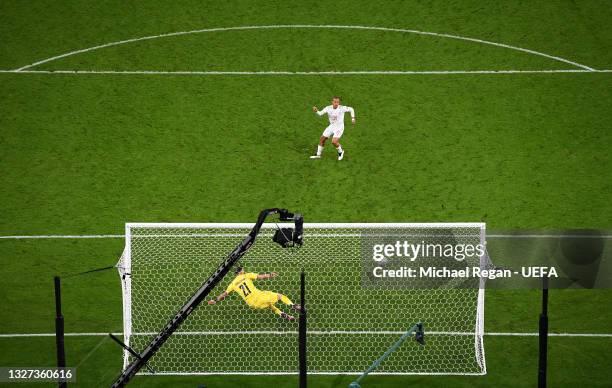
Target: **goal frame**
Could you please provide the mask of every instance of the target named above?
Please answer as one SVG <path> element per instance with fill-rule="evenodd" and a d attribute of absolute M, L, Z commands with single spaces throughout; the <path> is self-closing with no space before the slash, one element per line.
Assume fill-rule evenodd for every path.
<path fill-rule="evenodd" d="M 126 345 L 130 346 L 130 338 L 132 334 L 131 287 L 131 276 L 124 276 L 131 273 L 131 251 L 132 229 L 141 227 L 152 228 L 182 228 L 211 229 L 215 228 L 234 229 L 251 229 L 255 223 L 175 223 L 145 222 L 130 222 L 125 224 L 125 247 L 122 255 L 123 267 L 118 269 L 121 277 L 123 310 L 123 338 Z M 308 229 L 375 229 L 398 228 L 429 228 L 433 229 L 464 228 L 480 228 L 480 242 L 486 246 L 486 222 L 447 222 L 443 223 L 431 222 L 397 222 L 395 223 L 304 223 L 304 236 L 308 238 Z M 481 367 L 482 372 L 473 373 L 467 372 L 374 372 L 370 375 L 486 375 L 487 371 L 484 344 L 484 323 L 485 279 L 481 277 L 477 299 L 477 311 L 474 324 L 474 331 L 453 333 L 457 335 L 474 335 L 475 339 L 474 344 L 477 360 Z M 156 372 L 155 375 L 298 375 L 300 371 L 290 372 L 254 372 Z M 326 372 L 307 372 L 313 375 L 360 375 L 364 371 Z M 261 225 L 261 230 L 276 230 L 280 224 L 268 222 Z M 123 356 L 123 371 L 129 364 L 130 353 L 124 349 Z M 488 258 L 485 248 L 485 254 L 479 257 L 480 266 L 485 268 Z M 244 237 L 244 233 L 237 233 L 235 237 L 240 238 Z M 428 336 L 445 333 L 428 332 Z M 139 372 L 139 374 L 151 374 L 144 372 Z"/>

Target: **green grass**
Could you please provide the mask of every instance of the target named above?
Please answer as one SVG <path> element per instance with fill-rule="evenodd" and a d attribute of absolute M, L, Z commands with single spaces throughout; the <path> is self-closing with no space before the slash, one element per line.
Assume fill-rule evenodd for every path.
<path fill-rule="evenodd" d="M 607 112 L 611 82 L 608 74 L 551 75 L 299 77 L 165 77 L 5 75 L 0 103 L 13 108 L 1 117 L 5 133 L 3 160 L 10 167 L 3 175 L 1 210 L 6 217 L 0 228 L 4 234 L 87 233 L 121 232 L 124 221 L 243 221 L 254 218 L 259 208 L 279 205 L 301 209 L 311 221 L 487 221 L 490 228 L 609 227 L 610 155 L 612 118 Z M 350 104 L 358 107 L 359 124 L 346 130 L 345 144 L 347 163 L 338 164 L 329 148 L 321 161 L 308 159 L 325 124 L 309 111 L 311 104 L 323 105 L 334 91 L 339 91 Z"/>
<path fill-rule="evenodd" d="M 460 387 L 517 387 L 533 387 L 537 377 L 537 337 L 486 337 L 488 372 L 487 376 L 433 376 L 372 376 L 365 379 L 363 386 L 374 387 L 397 387 L 411 384 L 428 387 L 444 387 L 450 385 Z M 592 338 L 556 338 L 549 339 L 549 386 L 564 386 L 583 385 L 597 387 L 605 387 L 610 376 L 607 353 L 612 341 Z M 78 386 L 108 386 L 115 377 L 119 368 L 120 349 L 109 338 L 105 337 L 67 338 L 68 364 L 73 365 L 80 363 L 77 373 Z M 129 384 L 135 387 L 195 387 L 199 384 L 205 384 L 209 387 L 237 386 L 256 387 L 272 385 L 280 387 L 296 387 L 297 376 L 259 376 L 255 377 L 237 376 L 140 376 Z M 0 356 L 0 362 L 5 366 L 38 365 L 50 364 L 48 354 L 54 353 L 54 340 L 50 338 L 37 338 L 28 340 L 2 339 L 2 345 L 5 350 Z M 325 388 L 346 387 L 356 377 L 339 375 L 335 376 L 311 376 L 309 380 L 312 386 Z M 37 382 L 36 387 L 52 386 Z"/>
<path fill-rule="evenodd" d="M 0 74 L 0 235 L 43 234 L 122 234 L 125 221 L 188 222 L 250 222 L 263 207 L 280 206 L 302 210 L 308 222 L 485 221 L 489 229 L 612 228 L 611 73 L 351 76 L 210 76 Z M 392 27 L 458 35 L 504 43 L 568 59 L 598 69 L 612 68 L 610 8 L 605 1 L 504 2 L 457 1 L 410 4 L 403 2 L 272 3 L 255 6 L 248 1 L 171 3 L 153 2 L 136 6 L 120 2 L 4 2 L 0 6 L 0 69 L 14 69 L 56 55 L 119 40 L 202 28 L 283 24 L 332 24 Z M 353 70 L 430 70 L 571 69 L 569 64 L 498 47 L 413 34 L 356 30 L 299 29 L 234 31 L 178 36 L 101 49 L 44 64 L 34 70 L 285 70 L 292 71 Z M 44 333 L 53 331 L 52 276 L 114 264 L 124 247 L 121 239 L 93 240 L 0 240 L 2 275 L 0 285 L 0 333 Z M 487 377 L 370 377 L 365 382 L 370 387 L 423 386 L 534 386 L 536 371 L 537 337 L 486 337 Z M 113 270 L 65 280 L 64 308 L 68 333 L 122 331 L 119 278 Z M 607 364 L 610 338 L 550 338 L 550 386 L 606 386 L 612 378 Z M 556 290 L 551 293 L 551 332 L 610 333 L 612 315 L 606 308 L 612 299 L 609 290 Z M 488 291 L 485 322 L 487 332 L 536 332 L 540 295 L 535 291 Z M 68 364 L 79 365 L 79 386 L 107 386 L 120 371 L 120 349 L 103 337 L 68 337 Z M 357 110 L 358 124 L 347 128 L 342 141 L 348 154 L 340 164 L 329 147 L 320 161 L 308 159 L 326 122 L 311 113 L 312 105 L 323 106 L 336 93 Z M 0 366 L 52 365 L 54 358 L 52 338 L 0 338 Z M 134 379 L 134 385 L 161 386 L 296 386 L 296 377 L 142 377 Z M 318 387 L 346 387 L 351 377 L 315 376 L 311 383 Z"/>

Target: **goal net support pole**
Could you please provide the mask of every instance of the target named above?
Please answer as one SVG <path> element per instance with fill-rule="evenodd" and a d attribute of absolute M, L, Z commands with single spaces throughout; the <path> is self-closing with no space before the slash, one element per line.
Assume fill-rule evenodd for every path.
<path fill-rule="evenodd" d="M 301 313 L 299 317 L 299 388 L 307 388 L 307 315 L 305 295 L 305 273 L 303 269 L 300 275 L 300 299 Z"/>
<path fill-rule="evenodd" d="M 548 278 L 543 276 L 542 293 L 542 308 L 539 320 L 539 353 L 538 376 L 538 388 L 546 388 L 547 384 L 547 361 L 548 339 Z"/>
<path fill-rule="evenodd" d="M 291 220 L 295 221 L 296 227 L 296 233 L 293 237 L 292 241 L 286 241 L 301 245 L 302 240 L 301 227 L 303 221 L 301 215 L 289 213 L 286 209 L 272 208 L 260 212 L 257 222 L 247 236 L 227 257 L 191 297 L 179 310 L 175 315 L 140 354 L 140 357 L 135 358 L 123 371 L 111 387 L 124 387 L 137 372 L 147 364 L 147 363 L 159 349 L 199 305 L 226 274 L 233 265 L 244 256 L 254 243 L 265 220 L 269 215 L 280 214 L 280 221 L 287 221 Z"/>
<path fill-rule="evenodd" d="M 59 276 L 55 276 L 54 279 L 55 301 L 56 313 L 55 325 L 56 329 L 56 342 L 57 364 L 58 368 L 66 368 L 65 345 L 64 320 L 61 305 L 61 281 Z M 59 388 L 63 388 L 67 387 L 67 382 L 59 380 L 58 384 Z"/>
<path fill-rule="evenodd" d="M 353 382 L 349 386 L 349 388 L 360 388 L 359 382 L 363 379 L 370 373 L 378 368 L 383 361 L 385 360 L 402 345 L 407 338 L 411 337 L 414 332 L 415 336 L 415 340 L 421 345 L 424 346 L 424 337 L 423 324 L 420 322 L 414 325 L 395 342 L 382 356 L 375 361 L 373 363 L 368 369 Z"/>

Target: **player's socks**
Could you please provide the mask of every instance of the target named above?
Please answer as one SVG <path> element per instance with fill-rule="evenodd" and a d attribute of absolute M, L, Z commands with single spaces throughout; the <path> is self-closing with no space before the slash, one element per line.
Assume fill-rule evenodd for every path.
<path fill-rule="evenodd" d="M 288 320 L 289 321 L 295 321 L 295 317 L 294 317 L 283 312 L 279 315 L 283 318 Z"/>
<path fill-rule="evenodd" d="M 280 301 L 284 303 L 286 305 L 292 305 L 293 303 L 288 297 L 282 294 L 280 294 L 281 296 Z"/>
<path fill-rule="evenodd" d="M 343 150 L 341 145 L 339 145 L 338 149 L 337 147 L 338 155 L 338 160 L 342 160 L 344 156 L 344 150 Z"/>
<path fill-rule="evenodd" d="M 318 144 L 316 154 L 309 157 L 312 159 L 321 158 L 322 150 L 323 152 L 323 147 L 319 145 Z"/>

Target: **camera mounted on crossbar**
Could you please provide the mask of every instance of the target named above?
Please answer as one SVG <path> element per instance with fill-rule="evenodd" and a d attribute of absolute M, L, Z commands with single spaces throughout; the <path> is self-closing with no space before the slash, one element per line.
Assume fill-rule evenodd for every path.
<path fill-rule="evenodd" d="M 280 221 L 294 221 L 294 228 L 278 228 L 273 236 L 272 240 L 278 244 L 283 248 L 297 247 L 303 245 L 303 216 L 298 213 L 291 213 L 285 209 L 280 209 L 279 211 Z"/>

